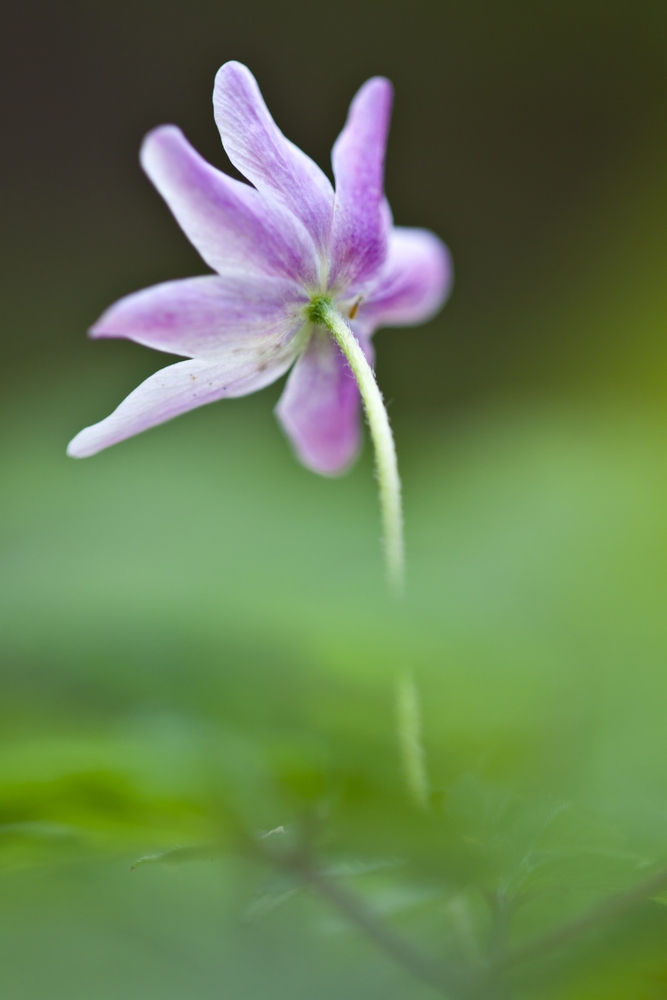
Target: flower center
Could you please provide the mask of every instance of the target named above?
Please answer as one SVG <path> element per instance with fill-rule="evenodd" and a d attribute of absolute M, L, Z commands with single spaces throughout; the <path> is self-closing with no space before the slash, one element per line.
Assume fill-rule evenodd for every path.
<path fill-rule="evenodd" d="M 326 325 L 324 316 L 326 310 L 332 306 L 332 300 L 329 296 L 319 295 L 312 299 L 310 304 L 307 310 L 310 321 L 319 325 Z"/>

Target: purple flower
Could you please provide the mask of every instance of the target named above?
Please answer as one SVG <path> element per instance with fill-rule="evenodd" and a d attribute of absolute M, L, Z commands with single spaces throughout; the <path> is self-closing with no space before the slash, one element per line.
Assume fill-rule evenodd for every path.
<path fill-rule="evenodd" d="M 347 319 L 369 363 L 373 360 L 372 333 L 382 325 L 414 325 L 434 315 L 443 304 L 451 284 L 451 261 L 443 242 L 426 230 L 394 227 L 383 191 L 384 156 L 392 101 L 392 85 L 382 77 L 368 80 L 354 98 L 345 126 L 333 148 L 332 159 L 336 188 L 310 158 L 284 137 L 271 118 L 251 71 L 235 61 L 220 68 L 213 88 L 215 117 L 226 153 L 252 186 L 230 178 L 204 161 L 175 126 L 162 126 L 147 135 L 141 151 L 141 163 L 185 233 L 215 274 L 161 284 L 125 297 L 105 312 L 91 330 L 93 338 L 119 337 L 190 359 L 157 371 L 129 395 L 108 418 L 80 432 L 69 445 L 68 455 L 83 458 L 191 409 L 222 398 L 242 396 L 267 386 L 292 368 L 275 412 L 303 464 L 320 473 L 333 476 L 345 470 L 356 456 L 360 442 L 360 393 L 344 354 L 327 329 L 318 323 L 314 303 L 326 301 Z"/>

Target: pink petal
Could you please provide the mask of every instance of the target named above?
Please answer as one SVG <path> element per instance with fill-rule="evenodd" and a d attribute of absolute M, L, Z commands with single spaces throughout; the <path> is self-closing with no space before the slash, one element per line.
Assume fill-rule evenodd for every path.
<path fill-rule="evenodd" d="M 292 370 L 276 409 L 276 415 L 290 439 L 301 462 L 313 471 L 330 476 L 341 474 L 348 468 L 358 453 L 361 442 L 360 411 L 361 403 L 356 381 L 342 353 L 329 334 L 320 329 L 314 329 L 309 345 Z M 372 349 L 368 341 L 361 341 L 365 349 L 372 358 Z"/>
<path fill-rule="evenodd" d="M 146 135 L 141 152 L 142 166 L 170 208 L 182 229 L 209 266 L 215 270 L 246 269 L 313 282 L 317 280 L 317 254 L 312 240 L 291 213 L 274 200 L 268 200 L 250 186 L 230 178 L 207 163 L 189 144 L 180 130 L 174 126 L 162 126 Z"/>
<path fill-rule="evenodd" d="M 397 227 L 391 231 L 387 260 L 374 287 L 362 301 L 358 312 L 359 320 L 364 327 L 375 329 L 380 326 L 414 325 L 427 321 L 439 311 L 451 291 L 453 276 L 451 257 L 447 248 L 437 236 L 427 230 Z"/>
<path fill-rule="evenodd" d="M 378 77 L 366 82 L 352 101 L 346 124 L 332 150 L 332 161 L 336 184 L 336 196 L 331 248 L 332 262 L 331 282 L 349 285 L 366 280 L 375 273 L 384 261 L 387 245 L 387 211 L 384 203 L 384 163 L 393 96 L 392 86 L 388 80 Z"/>
<path fill-rule="evenodd" d="M 128 396 L 109 417 L 81 431 L 69 444 L 67 452 L 71 457 L 80 458 L 91 456 L 101 450 L 195 408 L 225 397 L 243 396 L 258 390 L 279 378 L 293 362 L 295 354 L 294 344 L 287 349 L 258 361 L 229 359 L 215 363 L 208 360 L 189 360 L 175 364 L 153 374 Z"/>
<path fill-rule="evenodd" d="M 260 191 L 287 207 L 304 225 L 322 252 L 328 247 L 334 198 L 331 184 L 320 168 L 279 130 L 268 111 L 254 76 L 244 65 L 232 60 L 223 65 L 217 73 L 214 89 L 214 113 L 224 147 L 232 163 Z"/>
<path fill-rule="evenodd" d="M 191 357 L 202 357 L 214 361 L 217 357 L 254 358 L 259 350 L 279 351 L 303 324 L 302 311 L 307 298 L 294 283 L 281 278 L 231 272 L 221 276 L 206 276 L 163 283 L 124 297 L 106 310 L 90 331 L 94 338 L 125 338 L 155 349 Z"/>

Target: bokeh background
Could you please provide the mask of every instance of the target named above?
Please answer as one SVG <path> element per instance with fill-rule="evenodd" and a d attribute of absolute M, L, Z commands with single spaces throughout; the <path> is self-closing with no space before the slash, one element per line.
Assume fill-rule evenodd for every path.
<path fill-rule="evenodd" d="M 377 952 L 308 892 L 230 850 L 230 815 L 252 833 L 318 816 L 322 856 L 392 925 L 444 957 L 473 959 L 502 933 L 515 943 L 642 879 L 667 861 L 667 138 L 667 6 L 659 0 L 366 0 L 41 2 L 5 0 L 1 17 L 0 299 L 1 395 L 0 997 L 14 1000 L 173 1000 L 184 998 L 419 998 L 434 995 Z M 128 342 L 87 342 L 84 331 L 113 299 L 149 284 L 205 271 L 137 164 L 140 138 L 157 123 L 176 122 L 208 160 L 230 171 L 213 123 L 210 98 L 215 70 L 231 57 L 250 65 L 281 128 L 324 167 L 354 91 L 370 74 L 386 74 L 397 87 L 386 186 L 397 223 L 430 226 L 450 244 L 456 267 L 456 289 L 443 314 L 424 328 L 378 333 L 378 377 L 391 407 L 405 487 L 409 573 L 407 602 L 398 611 L 385 596 L 371 455 L 340 481 L 321 480 L 297 466 L 271 414 L 281 385 L 250 398 L 207 407 L 82 463 L 65 459 L 65 443 L 82 427 L 104 416 L 165 358 Z M 501 996 L 649 1000 L 667 997 L 667 909 L 659 897 L 510 977 Z M 414 803 L 402 766 L 395 700 L 396 679 L 410 673 L 420 696 L 429 808 Z M 189 864 L 129 867 L 139 857 L 194 844 L 217 845 Z"/>

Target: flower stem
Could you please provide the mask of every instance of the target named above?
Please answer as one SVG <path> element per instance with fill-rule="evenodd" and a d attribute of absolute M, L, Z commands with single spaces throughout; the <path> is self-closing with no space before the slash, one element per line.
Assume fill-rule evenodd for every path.
<path fill-rule="evenodd" d="M 374 447 L 382 517 L 385 554 L 388 579 L 397 596 L 402 593 L 404 581 L 404 551 L 401 489 L 395 445 L 385 405 L 373 371 L 349 325 L 329 301 L 320 298 L 312 312 L 313 318 L 325 325 L 344 354 L 357 382 L 364 406 Z"/>
<path fill-rule="evenodd" d="M 410 673 L 397 678 L 396 693 L 396 701 L 399 744 L 407 786 L 412 799 L 419 808 L 428 811 L 429 805 L 429 788 L 421 730 L 421 716 L 418 690 Z"/>

